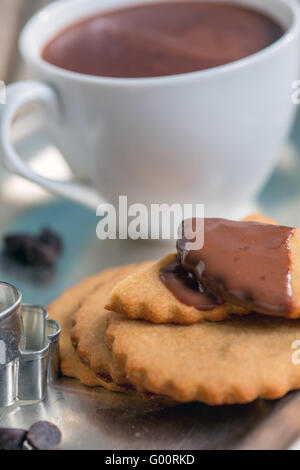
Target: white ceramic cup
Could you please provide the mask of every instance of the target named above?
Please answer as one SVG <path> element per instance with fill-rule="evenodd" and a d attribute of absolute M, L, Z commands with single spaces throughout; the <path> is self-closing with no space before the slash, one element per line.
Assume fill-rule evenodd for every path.
<path fill-rule="evenodd" d="M 7 87 L 7 104 L 0 106 L 0 150 L 2 159 L 9 169 L 57 194 L 73 199 L 94 209 L 104 200 L 117 205 L 119 195 L 126 195 L 129 203 L 204 203 L 206 215 L 228 216 L 236 212 L 240 204 L 251 200 L 271 172 L 291 125 L 296 107 L 291 101 L 292 81 L 298 78 L 300 50 L 300 21 L 299 6 L 295 0 L 229 0 L 235 3 L 255 8 L 274 18 L 284 27 L 285 33 L 277 42 L 253 55 L 238 61 L 203 71 L 170 76 L 137 79 L 96 77 L 72 72 L 54 66 L 41 59 L 41 52 L 46 43 L 59 31 L 77 20 L 99 12 L 140 3 L 139 0 L 60 0 L 44 8 L 27 23 L 20 37 L 20 50 L 36 81 L 23 81 Z M 47 126 L 55 142 L 73 171 L 77 182 L 60 182 L 47 179 L 33 172 L 12 147 L 9 136 L 13 119 L 20 106 L 31 101 L 40 101 L 45 113 Z M 142 0 L 147 4 L 158 0 Z"/>

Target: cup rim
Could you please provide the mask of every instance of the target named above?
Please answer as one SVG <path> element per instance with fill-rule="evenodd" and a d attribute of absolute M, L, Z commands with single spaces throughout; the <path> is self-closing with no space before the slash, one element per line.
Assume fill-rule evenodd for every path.
<path fill-rule="evenodd" d="M 7 317 L 14 311 L 18 309 L 22 302 L 22 296 L 21 292 L 17 287 L 12 284 L 2 281 L 0 281 L 0 286 L 3 286 L 9 288 L 14 291 L 15 295 L 16 293 L 17 300 L 11 305 L 6 309 L 0 312 L 0 320 L 1 320 Z"/>
<path fill-rule="evenodd" d="M 221 65 L 202 70 L 184 73 L 163 76 L 130 78 L 126 77 L 112 77 L 91 75 L 67 70 L 49 63 L 39 55 L 32 54 L 25 46 L 26 37 L 33 24 L 39 20 L 39 15 L 53 10 L 65 4 L 70 0 L 60 0 L 43 7 L 30 18 L 23 28 L 19 37 L 19 49 L 24 59 L 29 64 L 42 70 L 49 75 L 55 75 L 67 79 L 93 84 L 97 84 L 121 86 L 142 86 L 167 84 L 186 81 L 188 79 L 210 78 L 218 74 L 222 75 L 231 72 L 242 69 L 259 61 L 264 60 L 264 58 L 279 51 L 294 39 L 300 31 L 300 6 L 296 0 L 278 0 L 289 8 L 293 16 L 292 23 L 282 36 L 273 43 L 257 52 L 243 58 Z"/>

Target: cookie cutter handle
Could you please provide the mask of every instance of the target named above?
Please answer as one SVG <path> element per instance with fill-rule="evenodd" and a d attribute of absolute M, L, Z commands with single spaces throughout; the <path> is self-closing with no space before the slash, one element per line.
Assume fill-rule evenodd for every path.
<path fill-rule="evenodd" d="M 24 336 L 23 346 L 20 350 L 18 388 L 18 399 L 22 401 L 39 401 L 44 399 L 47 394 L 47 383 L 53 383 L 56 379 L 58 375 L 58 368 L 60 326 L 56 321 L 48 319 L 48 311 L 42 307 L 31 305 L 23 305 L 23 314 Z"/>

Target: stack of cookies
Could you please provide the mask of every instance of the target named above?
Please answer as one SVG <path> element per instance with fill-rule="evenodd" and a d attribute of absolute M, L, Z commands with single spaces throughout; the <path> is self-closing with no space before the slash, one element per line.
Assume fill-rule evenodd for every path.
<path fill-rule="evenodd" d="M 182 241 L 177 246 L 178 253 L 170 255 L 160 261 L 109 269 L 87 279 L 67 291 L 49 306 L 50 316 L 60 322 L 62 329 L 60 357 L 62 374 L 77 378 L 84 384 L 90 386 L 102 386 L 117 392 L 136 392 L 169 397 L 179 402 L 198 401 L 213 405 L 251 402 L 257 398 L 275 399 L 300 386 L 300 365 L 297 360 L 297 349 L 300 338 L 300 271 L 300 244 L 298 230 L 278 226 L 271 220 L 257 214 L 241 222 L 207 221 L 204 248 L 193 253 L 189 252 Z"/>

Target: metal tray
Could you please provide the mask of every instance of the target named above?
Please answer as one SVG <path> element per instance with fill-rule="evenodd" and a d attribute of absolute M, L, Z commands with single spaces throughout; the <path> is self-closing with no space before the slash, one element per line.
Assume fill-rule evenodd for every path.
<path fill-rule="evenodd" d="M 238 406 L 210 407 L 196 403 L 174 406 L 159 400 L 146 401 L 133 395 L 122 395 L 101 389 L 89 389 L 73 379 L 61 378 L 57 384 L 50 386 L 48 396 L 45 401 L 0 410 L 0 426 L 28 427 L 37 420 L 44 419 L 54 422 L 61 428 L 63 436 L 62 449 L 237 449 L 246 448 L 279 449 L 289 447 L 300 448 L 297 439 L 300 434 L 300 392 L 291 393 L 282 400 L 271 402 L 260 400 L 248 405 Z M 0 279 L 17 285 L 23 293 L 24 302 L 45 305 L 58 296 L 61 291 L 85 277 L 109 266 L 159 257 L 167 251 L 166 245 L 158 243 L 122 241 L 98 241 L 95 234 L 97 219 L 95 214 L 73 203 L 52 197 L 37 187 L 0 169 L 0 236 L 11 231 L 35 231 L 46 225 L 56 230 L 64 238 L 65 250 L 56 270 L 34 270 L 20 267 L 4 257 L 0 256 Z M 300 226 L 300 117 L 299 115 L 289 142 L 283 152 L 277 168 L 261 193 L 247 210 L 259 210 L 285 224 Z M 49 177 L 49 162 L 54 174 L 59 170 L 63 176 L 70 174 L 58 153 L 50 144 L 35 120 L 23 119 L 18 123 L 15 131 L 16 143 L 20 152 L 43 172 L 43 164 L 48 164 L 47 173 Z M 30 137 L 24 137 L 30 129 Z"/>

